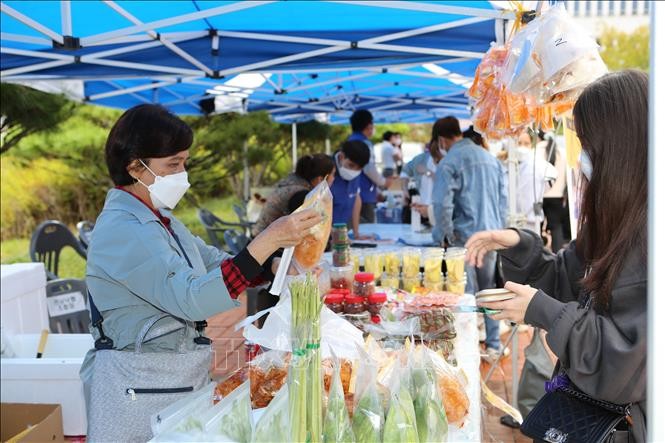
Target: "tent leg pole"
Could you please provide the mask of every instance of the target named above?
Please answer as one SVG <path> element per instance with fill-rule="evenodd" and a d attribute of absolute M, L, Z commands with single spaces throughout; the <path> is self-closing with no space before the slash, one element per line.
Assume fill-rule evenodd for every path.
<path fill-rule="evenodd" d="M 294 172 L 296 168 L 297 158 L 297 125 L 296 123 L 292 123 L 292 167 Z"/>
<path fill-rule="evenodd" d="M 325 151 L 326 155 L 331 155 L 331 143 L 329 138 L 326 138 L 325 141 Z"/>
<path fill-rule="evenodd" d="M 245 202 L 249 202 L 250 186 L 249 168 L 247 154 L 248 156 L 248 151 L 247 140 L 243 144 L 243 198 Z"/>

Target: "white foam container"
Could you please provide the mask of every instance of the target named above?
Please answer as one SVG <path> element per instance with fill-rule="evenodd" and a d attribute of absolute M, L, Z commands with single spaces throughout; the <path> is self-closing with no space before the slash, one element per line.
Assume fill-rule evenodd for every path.
<path fill-rule="evenodd" d="M 79 371 L 88 350 L 95 346 L 91 334 L 49 334 L 42 359 L 35 358 L 40 337 L 40 334 L 20 334 L 7 337 L 15 354 L 15 358 L 4 358 L 0 360 L 1 383 L 0 398 L 2 402 L 59 404 L 62 408 L 64 434 L 72 436 L 86 435 L 87 426 L 85 402 L 82 383 L 79 376 Z"/>
<path fill-rule="evenodd" d="M 39 333 L 44 329 L 49 329 L 49 322 L 46 298 L 46 276 L 43 263 L 17 263 L 6 265 L 0 265 L 1 298 L 0 315 L 2 327 L 5 335 Z"/>

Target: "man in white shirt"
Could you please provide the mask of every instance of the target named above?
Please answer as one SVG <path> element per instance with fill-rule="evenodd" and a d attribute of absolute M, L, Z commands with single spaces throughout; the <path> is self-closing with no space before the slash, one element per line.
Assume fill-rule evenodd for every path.
<path fill-rule="evenodd" d="M 393 177 L 397 169 L 397 160 L 401 158 L 399 149 L 395 147 L 396 143 L 397 134 L 387 130 L 383 135 L 383 141 L 381 147 L 383 170 L 382 172 L 384 177 Z"/>

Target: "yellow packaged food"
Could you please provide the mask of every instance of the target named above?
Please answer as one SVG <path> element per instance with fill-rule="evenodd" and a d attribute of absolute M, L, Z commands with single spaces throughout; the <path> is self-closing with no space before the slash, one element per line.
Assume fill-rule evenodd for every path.
<path fill-rule="evenodd" d="M 404 276 L 409 277 L 414 277 L 418 275 L 420 271 L 420 251 L 417 249 L 406 248 L 402 253 L 402 268 Z"/>

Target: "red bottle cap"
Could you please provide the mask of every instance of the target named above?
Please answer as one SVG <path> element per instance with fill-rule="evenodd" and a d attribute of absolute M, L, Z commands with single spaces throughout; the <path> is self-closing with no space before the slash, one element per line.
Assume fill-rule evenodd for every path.
<path fill-rule="evenodd" d="M 345 298 L 345 303 L 349 304 L 364 303 L 365 299 L 364 297 L 355 295 L 350 295 L 346 297 Z"/>
<path fill-rule="evenodd" d="M 372 273 L 364 272 L 362 273 L 357 273 L 354 278 L 355 281 L 363 283 L 367 283 L 374 282 L 374 274 Z"/>
<path fill-rule="evenodd" d="M 340 303 L 344 302 L 344 294 L 338 293 L 329 293 L 325 298 L 324 302 L 327 304 Z"/>
<path fill-rule="evenodd" d="M 387 295 L 384 293 L 376 293 L 369 295 L 368 300 L 369 303 L 383 303 L 387 301 Z"/>

